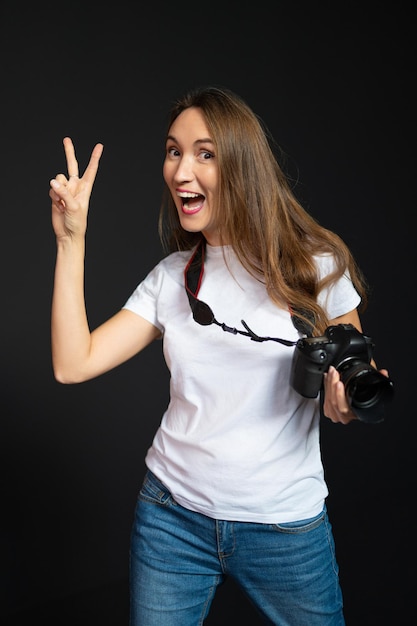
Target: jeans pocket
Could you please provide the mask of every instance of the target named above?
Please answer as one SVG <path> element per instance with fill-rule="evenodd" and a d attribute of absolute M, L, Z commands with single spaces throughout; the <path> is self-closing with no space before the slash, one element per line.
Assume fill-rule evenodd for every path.
<path fill-rule="evenodd" d="M 172 504 L 176 504 L 170 492 L 160 480 L 149 470 L 147 470 L 139 494 L 139 499 L 143 501 L 165 506 Z"/>
<path fill-rule="evenodd" d="M 280 532 L 294 534 L 301 533 L 305 533 L 315 529 L 325 521 L 327 514 L 325 507 L 318 515 L 314 517 L 286 523 L 274 524 L 273 526 L 276 530 Z"/>

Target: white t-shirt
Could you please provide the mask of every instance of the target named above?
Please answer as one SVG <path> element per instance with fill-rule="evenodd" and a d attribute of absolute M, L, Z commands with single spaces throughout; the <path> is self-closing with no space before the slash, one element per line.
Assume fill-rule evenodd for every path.
<path fill-rule="evenodd" d="M 319 513 L 327 495 L 319 444 L 319 414 L 318 399 L 306 399 L 291 388 L 289 381 L 294 348 L 272 341 L 256 342 L 245 336 L 226 332 L 215 324 L 203 327 L 194 321 L 184 286 L 184 269 L 192 252 L 175 252 L 161 261 L 138 286 L 123 307 L 140 315 L 162 331 L 164 356 L 170 373 L 170 401 L 146 457 L 146 465 L 168 488 L 177 502 L 185 507 L 216 519 L 269 523 L 287 522 L 311 517 Z M 223 248 L 207 245 L 204 275 L 198 298 L 210 306 L 218 322 L 243 330 L 242 318 L 257 335 L 283 338 L 295 342 L 301 337 L 293 326 L 289 312 L 276 306 L 269 297 L 263 284 L 252 277 L 239 263 L 231 247 L 225 247 L 227 267 L 223 258 Z M 343 276 L 332 289 L 321 294 L 320 299 L 331 320 L 356 308 L 360 299 L 348 276 Z M 332 256 L 317 258 L 320 275 L 328 274 L 333 265 Z"/>

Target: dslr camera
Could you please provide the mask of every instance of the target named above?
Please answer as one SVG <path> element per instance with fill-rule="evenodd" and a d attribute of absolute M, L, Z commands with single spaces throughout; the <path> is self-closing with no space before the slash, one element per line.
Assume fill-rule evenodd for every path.
<path fill-rule="evenodd" d="M 370 363 L 373 352 L 374 344 L 371 338 L 361 333 L 351 324 L 340 324 L 327 327 L 324 336 L 302 338 L 297 341 L 294 352 L 291 373 L 291 386 L 304 397 L 313 398 L 317 396 L 322 386 L 323 375 L 332 364 L 336 368 L 344 385 L 348 401 L 352 410 L 361 421 L 375 423 L 383 421 L 386 402 L 391 399 L 393 392 L 393 384 L 391 380 L 373 367 Z"/>

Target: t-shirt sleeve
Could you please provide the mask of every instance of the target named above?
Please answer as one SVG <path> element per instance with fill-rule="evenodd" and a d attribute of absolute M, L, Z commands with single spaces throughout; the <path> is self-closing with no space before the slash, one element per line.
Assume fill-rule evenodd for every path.
<path fill-rule="evenodd" d="M 323 307 L 327 314 L 329 319 L 333 319 L 349 312 L 358 307 L 361 300 L 360 296 L 353 284 L 348 271 L 346 271 L 344 275 L 335 283 L 321 291 L 318 297 L 319 304 Z M 334 260 L 332 256 L 323 256 L 317 258 L 319 273 L 321 278 L 331 272 L 334 267 Z"/>
<path fill-rule="evenodd" d="M 162 275 L 159 264 L 154 269 L 150 271 L 143 281 L 140 282 L 121 309 L 127 309 L 139 315 L 157 327 L 162 333 L 164 329 L 158 319 L 157 312 L 157 306 L 158 296 L 161 287 Z"/>

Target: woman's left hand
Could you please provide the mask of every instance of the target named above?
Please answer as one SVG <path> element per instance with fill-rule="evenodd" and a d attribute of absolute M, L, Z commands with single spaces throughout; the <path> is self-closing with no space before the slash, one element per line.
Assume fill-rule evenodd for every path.
<path fill-rule="evenodd" d="M 346 394 L 344 385 L 337 370 L 334 366 L 330 366 L 327 373 L 324 374 L 324 393 L 323 412 L 325 416 L 335 423 L 349 424 L 352 420 L 359 419 L 351 409 Z M 388 371 L 381 368 L 380 373 L 388 377 Z"/>

